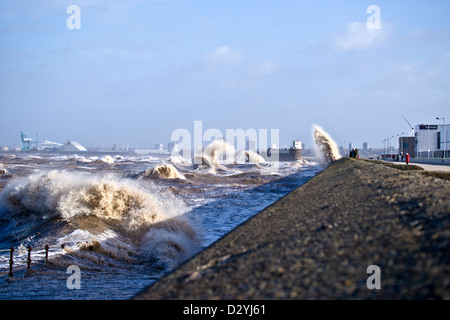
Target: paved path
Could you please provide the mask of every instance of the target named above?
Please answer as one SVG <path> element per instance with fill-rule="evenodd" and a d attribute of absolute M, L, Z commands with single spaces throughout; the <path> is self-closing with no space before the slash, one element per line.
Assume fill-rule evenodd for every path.
<path fill-rule="evenodd" d="M 423 168 L 428 171 L 450 171 L 450 166 L 446 165 L 442 165 L 426 164 L 414 163 L 410 163 L 419 166 Z"/>
<path fill-rule="evenodd" d="M 410 162 L 410 164 L 416 165 L 421 167 L 428 171 L 450 171 L 450 166 L 448 165 L 444 165 L 426 164 Z M 399 162 L 387 161 L 383 160 L 383 162 L 391 163 L 396 164 L 402 165 L 406 165 L 406 163 L 404 162 Z"/>
<path fill-rule="evenodd" d="M 238 299 L 450 299 L 450 181 L 413 172 L 395 169 L 384 165 L 355 159 L 344 158 L 336 162 L 303 185 L 239 226 L 219 240 L 137 295 L 135 299 L 217 299 L 221 300 Z M 380 274 L 381 289 L 368 289 L 367 282 L 370 276 L 374 276 L 368 283 L 376 283 L 376 276 Z M 379 266 L 379 273 L 367 273 L 368 266 Z"/>

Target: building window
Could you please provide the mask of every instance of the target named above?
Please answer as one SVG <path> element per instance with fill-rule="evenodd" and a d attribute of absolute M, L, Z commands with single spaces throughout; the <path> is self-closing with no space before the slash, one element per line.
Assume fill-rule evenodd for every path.
<path fill-rule="evenodd" d="M 437 132 L 437 147 L 438 151 L 440 149 L 441 141 L 441 132 Z"/>

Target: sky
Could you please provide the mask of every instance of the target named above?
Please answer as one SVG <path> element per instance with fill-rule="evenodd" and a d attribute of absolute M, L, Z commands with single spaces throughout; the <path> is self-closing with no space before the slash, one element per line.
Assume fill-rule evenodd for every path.
<path fill-rule="evenodd" d="M 20 130 L 30 136 L 61 143 L 70 140 L 89 146 L 111 146 L 129 142 L 129 146 L 152 147 L 157 143 L 168 144 L 175 129 L 183 128 L 194 133 L 194 121 L 201 121 L 203 130 L 214 128 L 225 134 L 226 129 L 279 129 L 280 146 L 288 146 L 296 139 L 302 140 L 307 148 L 312 146 L 311 127 L 316 124 L 324 128 L 339 145 L 353 143 L 357 148 L 367 141 L 370 147 L 384 147 L 382 140 L 393 136 L 410 134 L 411 129 L 404 117 L 413 126 L 424 123 L 437 124 L 436 117 L 450 117 L 450 0 L 371 1 L 231 0 L 32 0 L 1 0 L 0 5 L 0 145 L 20 145 Z M 70 5 L 79 6 L 79 16 L 67 10 Z M 367 10 L 370 5 L 377 5 L 379 15 Z M 80 17 L 79 28 L 71 28 L 77 21 L 74 17 Z"/>

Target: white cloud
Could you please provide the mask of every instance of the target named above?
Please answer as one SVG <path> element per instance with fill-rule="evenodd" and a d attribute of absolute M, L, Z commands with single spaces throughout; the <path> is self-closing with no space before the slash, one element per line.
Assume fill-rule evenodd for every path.
<path fill-rule="evenodd" d="M 226 64 L 230 64 L 234 65 L 239 63 L 245 58 L 242 52 L 233 49 L 228 46 L 220 46 L 211 51 L 204 54 L 202 58 L 203 63 L 209 66 L 218 66 Z"/>
<path fill-rule="evenodd" d="M 383 22 L 383 29 L 369 29 L 366 24 L 361 22 L 356 21 L 347 24 L 346 30 L 340 34 L 336 34 L 332 35 L 332 44 L 335 49 L 339 51 L 349 51 L 356 50 L 358 51 L 365 50 L 383 42 L 387 39 L 388 35 L 388 29 L 385 27 L 388 23 Z"/>
<path fill-rule="evenodd" d="M 247 81 L 244 79 L 253 78 L 261 78 L 273 75 L 279 72 L 280 68 L 280 64 L 276 59 L 272 59 L 252 56 L 246 56 L 243 52 L 224 45 L 206 53 L 201 58 L 201 63 L 209 72 L 213 72 L 215 76 L 227 79 L 228 82 L 231 78 L 233 82 L 238 81 Z"/>
<path fill-rule="evenodd" d="M 268 76 L 273 75 L 279 72 L 280 68 L 280 64 L 278 61 L 272 60 L 264 60 L 266 61 L 262 61 L 255 64 L 249 68 L 249 75 L 257 77 L 264 77 Z"/>

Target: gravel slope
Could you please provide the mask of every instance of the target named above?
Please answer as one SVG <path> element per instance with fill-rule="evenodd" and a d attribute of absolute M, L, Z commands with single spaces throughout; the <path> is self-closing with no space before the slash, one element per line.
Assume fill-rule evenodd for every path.
<path fill-rule="evenodd" d="M 377 299 L 450 299 L 449 241 L 450 237 L 450 181 L 425 175 L 412 171 L 403 171 L 373 162 L 345 158 L 336 162 L 303 185 L 244 223 L 222 238 L 137 295 L 135 299 Z M 369 275 L 366 268 L 371 265 L 378 265 L 381 271 L 381 290 L 369 290 L 365 284 Z"/>

